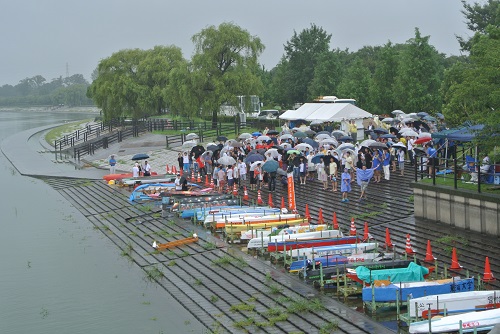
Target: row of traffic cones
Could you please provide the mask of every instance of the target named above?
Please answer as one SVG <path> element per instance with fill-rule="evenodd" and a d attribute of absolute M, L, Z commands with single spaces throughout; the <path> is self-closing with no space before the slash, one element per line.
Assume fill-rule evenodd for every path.
<path fill-rule="evenodd" d="M 486 256 L 484 268 L 483 281 L 488 282 L 494 281 L 495 279 L 490 267 L 489 258 Z M 450 270 L 457 271 L 461 270 L 463 268 L 459 263 L 456 249 L 455 246 L 452 250 L 452 256 Z M 432 249 L 430 240 L 428 240 L 424 262 L 433 263 L 436 259 L 432 253 Z M 416 252 L 412 246 L 410 234 L 406 234 L 405 253 L 408 255 L 414 255 Z M 385 239 L 385 245 L 386 249 L 392 249 L 394 246 L 391 240 L 389 228 L 386 228 Z M 373 238 L 369 233 L 368 223 L 365 221 L 364 228 L 363 237 L 362 241 L 367 241 Z M 358 235 L 353 217 L 350 226 L 349 235 L 352 236 Z M 319 208 L 317 224 L 325 224 L 322 208 Z M 336 213 L 335 211 L 333 214 L 332 224 L 334 229 L 339 229 L 339 226 Z M 304 217 L 311 221 L 311 217 L 308 204 L 306 204 Z M 264 204 L 260 190 L 257 191 L 257 204 L 262 205 Z M 209 179 L 208 175 L 205 175 L 205 185 L 214 187 L 213 178 L 209 184 Z M 245 185 L 244 190 L 243 200 L 248 202 L 249 196 Z M 269 192 L 268 203 L 269 207 L 274 207 L 272 196 Z M 238 189 L 236 185 L 233 186 L 233 195 L 238 197 Z M 282 196 L 281 201 L 281 209 L 285 208 L 284 199 Z M 202 182 L 200 175 L 198 174 L 197 180 L 198 184 Z M 172 165 L 172 173 L 176 173 L 176 168 Z M 167 164 L 167 166 L 167 173 L 171 172 Z M 194 181 L 194 174 L 192 173 L 191 177 Z"/>

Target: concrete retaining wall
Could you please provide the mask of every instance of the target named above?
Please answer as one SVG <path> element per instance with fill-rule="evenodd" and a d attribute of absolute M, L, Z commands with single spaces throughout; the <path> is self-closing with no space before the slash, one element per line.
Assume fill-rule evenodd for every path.
<path fill-rule="evenodd" d="M 417 183 L 412 184 L 414 192 L 414 213 L 415 217 L 438 221 L 455 227 L 484 233 L 500 237 L 500 197 L 492 195 L 453 189 L 425 184 Z"/>

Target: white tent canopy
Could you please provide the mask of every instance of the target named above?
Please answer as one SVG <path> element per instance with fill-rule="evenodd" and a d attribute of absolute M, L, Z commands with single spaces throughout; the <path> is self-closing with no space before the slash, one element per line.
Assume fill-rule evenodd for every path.
<path fill-rule="evenodd" d="M 303 119 L 307 121 L 328 122 L 339 122 L 345 120 L 353 120 L 367 118 L 373 115 L 352 104 L 348 103 L 306 103 L 296 110 L 288 110 L 279 117 L 281 119 L 290 120 Z"/>

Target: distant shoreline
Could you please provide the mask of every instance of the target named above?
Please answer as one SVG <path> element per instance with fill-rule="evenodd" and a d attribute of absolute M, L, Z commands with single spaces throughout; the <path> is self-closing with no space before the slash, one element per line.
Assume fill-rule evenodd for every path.
<path fill-rule="evenodd" d="M 100 114 L 100 109 L 94 106 L 72 107 L 59 107 L 55 109 L 50 109 L 50 107 L 25 107 L 15 106 L 13 107 L 0 107 L 0 111 L 20 111 L 43 112 L 84 112 L 95 113 Z"/>

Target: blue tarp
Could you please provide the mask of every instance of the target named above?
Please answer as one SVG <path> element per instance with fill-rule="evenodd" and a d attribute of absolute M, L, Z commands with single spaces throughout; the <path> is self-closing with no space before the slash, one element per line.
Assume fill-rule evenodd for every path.
<path fill-rule="evenodd" d="M 471 126 L 464 126 L 452 129 L 444 130 L 437 132 L 432 134 L 432 138 L 446 139 L 456 141 L 465 142 L 469 142 L 473 140 L 479 131 L 481 131 L 484 127 L 484 125 L 475 125 Z"/>
<path fill-rule="evenodd" d="M 372 283 L 376 280 L 388 280 L 392 283 L 406 282 L 410 282 L 423 281 L 425 275 L 429 273 L 428 269 L 413 262 L 408 265 L 408 268 L 382 269 L 384 270 L 371 270 L 363 266 L 356 268 L 356 271 L 358 278 L 367 283 Z"/>

